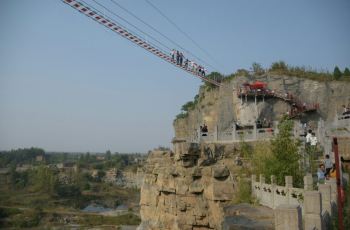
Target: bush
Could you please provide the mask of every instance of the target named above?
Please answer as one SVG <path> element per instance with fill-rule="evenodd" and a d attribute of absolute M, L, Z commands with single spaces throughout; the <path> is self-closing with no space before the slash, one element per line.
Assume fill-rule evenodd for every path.
<path fill-rule="evenodd" d="M 337 80 L 341 78 L 342 74 L 338 66 L 335 66 L 333 74 L 334 78 Z"/>
<path fill-rule="evenodd" d="M 265 73 L 265 71 L 262 67 L 261 64 L 254 62 L 252 65 L 252 69 L 255 74 L 257 75 L 261 75 Z"/>
<path fill-rule="evenodd" d="M 19 209 L 15 208 L 10 208 L 0 207 L 0 219 L 10 217 L 10 216 L 15 215 L 21 213 L 21 211 Z"/>
<path fill-rule="evenodd" d="M 253 200 L 251 194 L 251 185 L 249 181 L 249 180 L 242 178 L 238 178 L 237 191 L 236 196 L 233 202 L 236 204 L 239 203 L 252 203 Z"/>
<path fill-rule="evenodd" d="M 58 196 L 62 197 L 63 198 L 72 198 L 79 197 L 81 194 L 80 188 L 78 186 L 74 185 L 59 185 L 56 190 Z"/>
<path fill-rule="evenodd" d="M 38 226 L 42 217 L 42 211 L 39 209 L 35 209 L 33 210 L 27 210 L 22 214 L 18 215 L 13 218 L 11 222 L 14 222 L 11 224 L 15 227 L 20 228 L 32 228 Z"/>
<path fill-rule="evenodd" d="M 345 76 L 350 77 L 350 72 L 349 68 L 346 67 L 343 74 Z"/>
<path fill-rule="evenodd" d="M 288 68 L 287 64 L 283 61 L 280 61 L 272 63 L 271 67 L 270 68 L 271 71 L 284 71 L 288 70 Z"/>

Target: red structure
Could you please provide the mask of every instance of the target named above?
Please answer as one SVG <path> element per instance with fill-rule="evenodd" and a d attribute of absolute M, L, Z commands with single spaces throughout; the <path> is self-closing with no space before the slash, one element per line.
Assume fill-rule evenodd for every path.
<path fill-rule="evenodd" d="M 267 83 L 259 81 L 255 81 L 254 83 L 250 83 L 246 82 L 240 87 L 237 93 L 239 97 L 244 98 L 242 97 L 248 98 L 255 97 L 253 98 L 262 97 L 263 99 L 268 98 L 277 98 L 282 100 L 286 102 L 291 105 L 291 109 L 288 113 L 289 118 L 295 118 L 303 113 L 316 111 L 320 108 L 318 103 L 307 103 L 299 99 L 291 93 L 287 92 L 282 93 L 277 91 L 268 89 L 267 87 Z"/>

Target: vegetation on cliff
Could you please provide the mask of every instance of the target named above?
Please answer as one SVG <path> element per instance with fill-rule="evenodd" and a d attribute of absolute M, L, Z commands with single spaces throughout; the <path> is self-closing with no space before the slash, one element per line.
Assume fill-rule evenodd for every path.
<path fill-rule="evenodd" d="M 291 120 L 286 120 L 281 122 L 279 126 L 279 132 L 277 136 L 271 141 L 269 145 L 262 143 L 258 144 L 252 156 L 252 166 L 254 173 L 258 175 L 263 174 L 269 179 L 271 175 L 276 175 L 276 182 L 279 186 L 284 184 L 285 176 L 293 175 L 293 180 L 296 186 L 302 186 L 303 182 L 303 173 L 301 169 L 300 171 L 299 164 L 300 156 L 298 150 L 299 142 L 293 139 L 291 135 L 293 124 Z"/>

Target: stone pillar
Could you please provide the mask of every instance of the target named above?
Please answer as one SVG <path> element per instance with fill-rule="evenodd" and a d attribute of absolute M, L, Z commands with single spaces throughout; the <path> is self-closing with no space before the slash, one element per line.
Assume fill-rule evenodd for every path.
<path fill-rule="evenodd" d="M 235 141 L 236 139 L 236 124 L 234 123 L 232 127 L 232 140 Z"/>
<path fill-rule="evenodd" d="M 278 126 L 279 122 L 277 121 L 275 121 L 274 124 L 274 133 L 276 136 L 279 132 Z"/>
<path fill-rule="evenodd" d="M 311 175 L 308 175 L 304 176 L 304 190 L 308 191 L 312 191 L 313 189 L 313 179 Z"/>
<path fill-rule="evenodd" d="M 214 132 L 213 141 L 216 141 L 214 142 L 218 141 L 218 125 L 215 125 L 214 128 Z"/>
<path fill-rule="evenodd" d="M 321 213 L 322 207 L 321 200 L 321 196 L 320 192 L 316 191 L 305 191 L 304 196 L 304 203 L 305 223 L 305 230 L 314 229 L 323 230 L 322 226 Z"/>
<path fill-rule="evenodd" d="M 329 180 L 326 180 L 325 183 L 330 185 L 331 188 L 330 189 L 331 200 L 332 214 L 336 213 L 337 211 L 337 187 L 336 178 L 329 178 Z"/>
<path fill-rule="evenodd" d="M 280 205 L 275 209 L 274 213 L 275 219 L 275 230 L 302 230 L 302 220 L 301 209 L 299 205 Z"/>
<path fill-rule="evenodd" d="M 319 192 L 321 193 L 322 203 L 322 212 L 324 211 L 328 211 L 329 214 L 331 214 L 331 186 L 328 184 L 320 184 L 319 187 Z"/>
<path fill-rule="evenodd" d="M 198 127 L 197 132 L 197 138 L 198 138 L 197 142 L 200 143 L 201 139 L 201 131 Z"/>
<path fill-rule="evenodd" d="M 293 186 L 293 177 L 291 176 L 285 176 L 285 187 L 288 188 L 292 188 Z"/>
<path fill-rule="evenodd" d="M 260 184 L 264 184 L 265 182 L 265 178 L 263 174 L 260 174 L 260 179 L 259 177 L 260 181 L 259 179 Z"/>
<path fill-rule="evenodd" d="M 337 187 L 336 178 L 329 178 L 329 180 L 326 180 L 325 183 L 330 185 L 331 187 L 331 202 L 333 202 L 337 203 Z"/>
<path fill-rule="evenodd" d="M 256 140 L 257 138 L 257 124 L 254 124 L 253 128 L 254 126 L 253 131 L 253 139 Z"/>
<path fill-rule="evenodd" d="M 271 175 L 271 185 L 275 185 L 276 183 L 276 177 L 273 175 Z"/>

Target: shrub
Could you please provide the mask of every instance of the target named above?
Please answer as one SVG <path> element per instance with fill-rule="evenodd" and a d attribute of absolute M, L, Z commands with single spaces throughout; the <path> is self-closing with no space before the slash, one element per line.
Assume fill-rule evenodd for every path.
<path fill-rule="evenodd" d="M 242 178 L 238 178 L 237 189 L 236 195 L 234 200 L 232 201 L 235 203 L 252 203 L 253 200 L 251 194 L 251 185 L 249 181 L 249 180 Z"/>
<path fill-rule="evenodd" d="M 338 66 L 335 66 L 333 74 L 334 78 L 337 80 L 341 78 L 342 74 Z"/>
<path fill-rule="evenodd" d="M 288 70 L 288 65 L 283 61 L 280 61 L 272 63 L 271 67 L 270 68 L 271 71 L 284 71 Z"/>
<path fill-rule="evenodd" d="M 254 62 L 252 65 L 252 69 L 255 74 L 257 75 L 261 75 L 265 73 L 265 71 L 262 67 L 261 64 Z"/>
<path fill-rule="evenodd" d="M 345 76 L 350 77 L 350 72 L 349 68 L 346 67 L 343 74 Z"/>
<path fill-rule="evenodd" d="M 15 215 L 21 213 L 21 211 L 19 209 L 15 208 L 10 208 L 0 207 L 0 219 L 12 216 L 13 215 Z"/>

